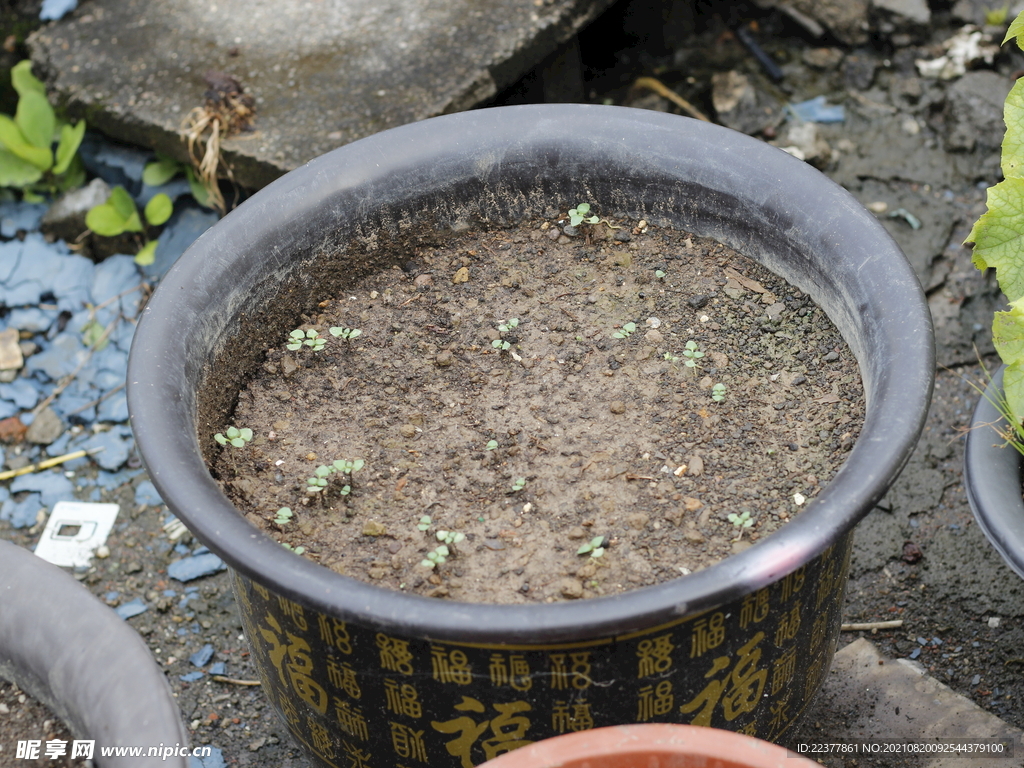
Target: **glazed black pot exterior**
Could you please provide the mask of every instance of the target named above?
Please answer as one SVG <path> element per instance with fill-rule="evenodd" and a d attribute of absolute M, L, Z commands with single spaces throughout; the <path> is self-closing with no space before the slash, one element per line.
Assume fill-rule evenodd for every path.
<path fill-rule="evenodd" d="M 964 482 L 970 506 L 979 525 L 991 543 L 1011 568 L 1024 578 L 1024 503 L 1021 480 L 1022 455 L 1006 443 L 995 430 L 1009 427 L 996 406 L 1002 394 L 1002 379 L 1005 366 L 1001 366 L 991 380 L 972 416 L 971 428 L 967 435 L 964 460 Z"/>
<path fill-rule="evenodd" d="M 13 682 L 48 707 L 66 723 L 76 739 L 94 740 L 94 761 L 98 767 L 127 766 L 142 768 L 188 768 L 188 759 L 181 751 L 189 742 L 176 703 L 165 678 L 137 632 L 75 580 L 55 566 L 16 545 L 0 540 L 0 677 Z M 102 757 L 101 747 L 159 747 L 174 748 L 178 754 Z M 25 737 L 46 740 L 45 732 Z"/>
<path fill-rule="evenodd" d="M 587 105 L 543 105 L 482 110 L 437 118 L 378 134 L 322 156 L 266 187 L 202 236 L 166 276 L 148 305 L 136 333 L 129 365 L 128 403 L 142 459 L 164 500 L 197 536 L 232 567 L 244 622 L 268 694 L 297 737 L 323 765 L 427 763 L 467 768 L 517 746 L 568 731 L 618 723 L 658 721 L 706 724 L 772 739 L 785 732 L 825 679 L 837 639 L 853 526 L 880 500 L 909 457 L 925 418 L 933 379 L 932 325 L 920 286 L 897 245 L 855 199 L 811 167 L 760 141 L 714 125 L 647 111 Z M 442 230 L 478 220 L 507 222 L 589 201 L 601 213 L 642 218 L 719 240 L 765 265 L 811 296 L 837 325 L 859 361 L 868 404 L 861 436 L 832 482 L 792 522 L 739 555 L 685 578 L 611 597 L 549 605 L 472 605 L 394 592 L 346 578 L 290 553 L 242 519 L 208 473 L 201 452 L 211 441 L 200 412 L 219 397 L 222 424 L 233 406 L 230 395 L 203 392 L 204 375 L 219 364 L 240 326 L 256 324 L 270 344 L 294 327 L 294 319 L 275 316 L 274 301 L 284 291 L 313 308 L 325 293 L 305 277 L 319 260 L 334 258 L 350 242 L 372 243 L 422 220 Z M 239 346 L 238 382 L 260 362 L 261 338 Z M 339 261 L 332 272 L 343 275 L 360 264 Z"/>

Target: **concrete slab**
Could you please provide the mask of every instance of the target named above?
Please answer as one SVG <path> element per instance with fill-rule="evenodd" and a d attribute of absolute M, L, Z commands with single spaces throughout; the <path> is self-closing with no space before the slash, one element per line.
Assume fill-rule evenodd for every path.
<path fill-rule="evenodd" d="M 186 159 L 179 132 L 185 114 L 204 103 L 204 74 L 211 70 L 233 75 L 256 101 L 256 131 L 227 140 L 222 149 L 240 184 L 257 188 L 322 153 L 384 129 L 442 114 L 467 109 L 487 100 L 534 66 L 611 4 L 610 0 L 207 0 L 85 0 L 73 14 L 34 33 L 29 42 L 34 63 L 72 115 L 85 116 L 89 124 L 111 137 Z"/>
<path fill-rule="evenodd" d="M 904 659 L 885 659 L 870 641 L 862 638 L 850 643 L 836 654 L 831 672 L 807 719 L 813 720 L 827 713 L 840 716 L 842 727 L 818 740 L 840 740 L 850 743 L 893 741 L 924 743 L 941 738 L 964 740 L 997 739 L 1012 742 L 1014 756 L 1010 758 L 985 758 L 966 756 L 937 756 L 906 763 L 893 760 L 894 765 L 918 765 L 922 768 L 962 768 L 971 764 L 990 768 L 1018 768 L 1024 764 L 1024 732 L 1007 724 L 928 675 L 918 663 Z M 799 738 L 810 741 L 806 728 Z M 832 764 L 815 756 L 825 765 Z"/>

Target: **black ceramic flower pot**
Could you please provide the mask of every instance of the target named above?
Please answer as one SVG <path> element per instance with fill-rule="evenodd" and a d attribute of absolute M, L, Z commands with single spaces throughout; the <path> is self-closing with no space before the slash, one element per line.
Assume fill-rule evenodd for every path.
<path fill-rule="evenodd" d="M 870 213 L 820 173 L 771 146 L 726 129 L 670 115 L 611 107 L 547 105 L 482 110 L 428 120 L 375 135 L 316 159 L 259 192 L 200 238 L 161 283 L 140 321 L 129 365 L 129 401 L 135 433 L 146 467 L 169 507 L 234 569 L 237 595 L 267 693 L 297 738 L 322 765 L 429 765 L 469 767 L 523 744 L 565 732 L 603 725 L 653 721 L 706 724 L 776 740 L 795 721 L 825 678 L 837 642 L 853 527 L 881 498 L 908 458 L 925 419 L 933 378 L 932 331 L 922 292 L 902 253 Z M 340 295 L 346 275 L 382 258 L 372 244 L 418 221 L 442 229 L 473 220 L 509 221 L 579 202 L 712 237 L 763 263 L 815 299 L 840 329 L 859 361 L 868 403 L 862 435 L 834 479 L 797 519 L 746 551 L 694 575 L 613 597 L 559 604 L 506 606 L 443 602 L 358 583 L 294 555 L 250 526 L 234 509 L 206 470 L 202 453 L 232 410 L 238 386 L 265 349 L 295 325 L 277 310 L 282 294 L 312 309 L 324 295 Z M 366 257 L 321 267 L 352 240 L 367 243 Z M 212 369 L 228 386 L 203 389 L 204 378 Z M 320 261 L 320 283 L 307 279 Z"/>
<path fill-rule="evenodd" d="M 13 682 L 48 707 L 64 721 L 76 739 L 93 741 L 93 761 L 101 768 L 112 766 L 188 768 L 188 758 L 180 752 L 189 744 L 176 703 L 165 678 L 138 634 L 110 609 L 59 568 L 10 543 L 0 540 L 0 677 Z M 102 756 L 101 748 L 146 747 L 142 756 Z M 46 739 L 46 734 L 26 734 L 26 739 Z M 150 756 L 149 747 L 160 747 L 160 754 Z M 70 756 L 73 744 L 65 745 Z M 13 754 L 3 760 L 14 760 Z"/>
<path fill-rule="evenodd" d="M 975 409 L 966 441 L 964 461 L 964 482 L 971 508 L 979 525 L 991 543 L 1011 568 L 1024 578 L 1024 504 L 1021 481 L 1022 458 L 1020 453 L 1006 445 L 996 430 L 1008 426 L 996 407 L 1001 391 L 1004 366 L 997 371 Z"/>

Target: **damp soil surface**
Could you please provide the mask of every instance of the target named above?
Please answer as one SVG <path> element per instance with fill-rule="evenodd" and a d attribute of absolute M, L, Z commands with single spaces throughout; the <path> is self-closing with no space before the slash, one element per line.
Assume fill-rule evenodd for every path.
<path fill-rule="evenodd" d="M 404 242 L 394 267 L 369 276 L 319 303 L 322 313 L 295 320 L 301 341 L 282 338 L 239 398 L 232 426 L 254 431 L 250 443 L 219 448 L 212 469 L 228 494 L 253 524 L 336 572 L 382 586 L 472 602 L 538 602 L 613 594 L 702 570 L 769 534 L 805 508 L 841 465 L 862 427 L 863 393 L 856 362 L 834 326 L 809 297 L 747 258 L 716 242 L 641 222 L 571 226 L 564 215 L 500 229 Z M 337 464 L 360 460 L 358 471 Z M 333 335 L 357 327 L 358 336 Z"/>
<path fill-rule="evenodd" d="M 90 768 L 92 762 L 82 757 L 72 757 L 74 739 L 66 725 L 47 708 L 12 683 L 0 679 L 0 765 L 16 765 L 22 768 L 41 768 L 46 765 L 55 768 Z M 20 755 L 18 751 L 19 744 L 34 741 L 35 757 L 29 757 L 27 752 Z"/>

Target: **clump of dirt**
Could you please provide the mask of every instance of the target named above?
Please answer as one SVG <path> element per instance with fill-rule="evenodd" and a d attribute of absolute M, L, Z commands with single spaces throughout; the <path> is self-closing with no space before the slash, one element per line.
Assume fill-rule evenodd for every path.
<path fill-rule="evenodd" d="M 296 332 L 268 351 L 262 369 L 239 397 L 233 427 L 253 430 L 253 440 L 219 449 L 211 468 L 230 498 L 252 523 L 336 572 L 397 589 L 473 602 L 533 602 L 611 594 L 697 572 L 766 536 L 802 510 L 837 470 L 860 432 L 864 397 L 854 357 L 820 308 L 793 286 L 718 242 L 638 222 L 632 229 L 583 224 L 578 230 L 562 220 L 465 233 L 424 244 L 410 239 L 397 266 L 360 280 L 341 296 L 321 301 L 322 313 L 296 321 Z"/>

